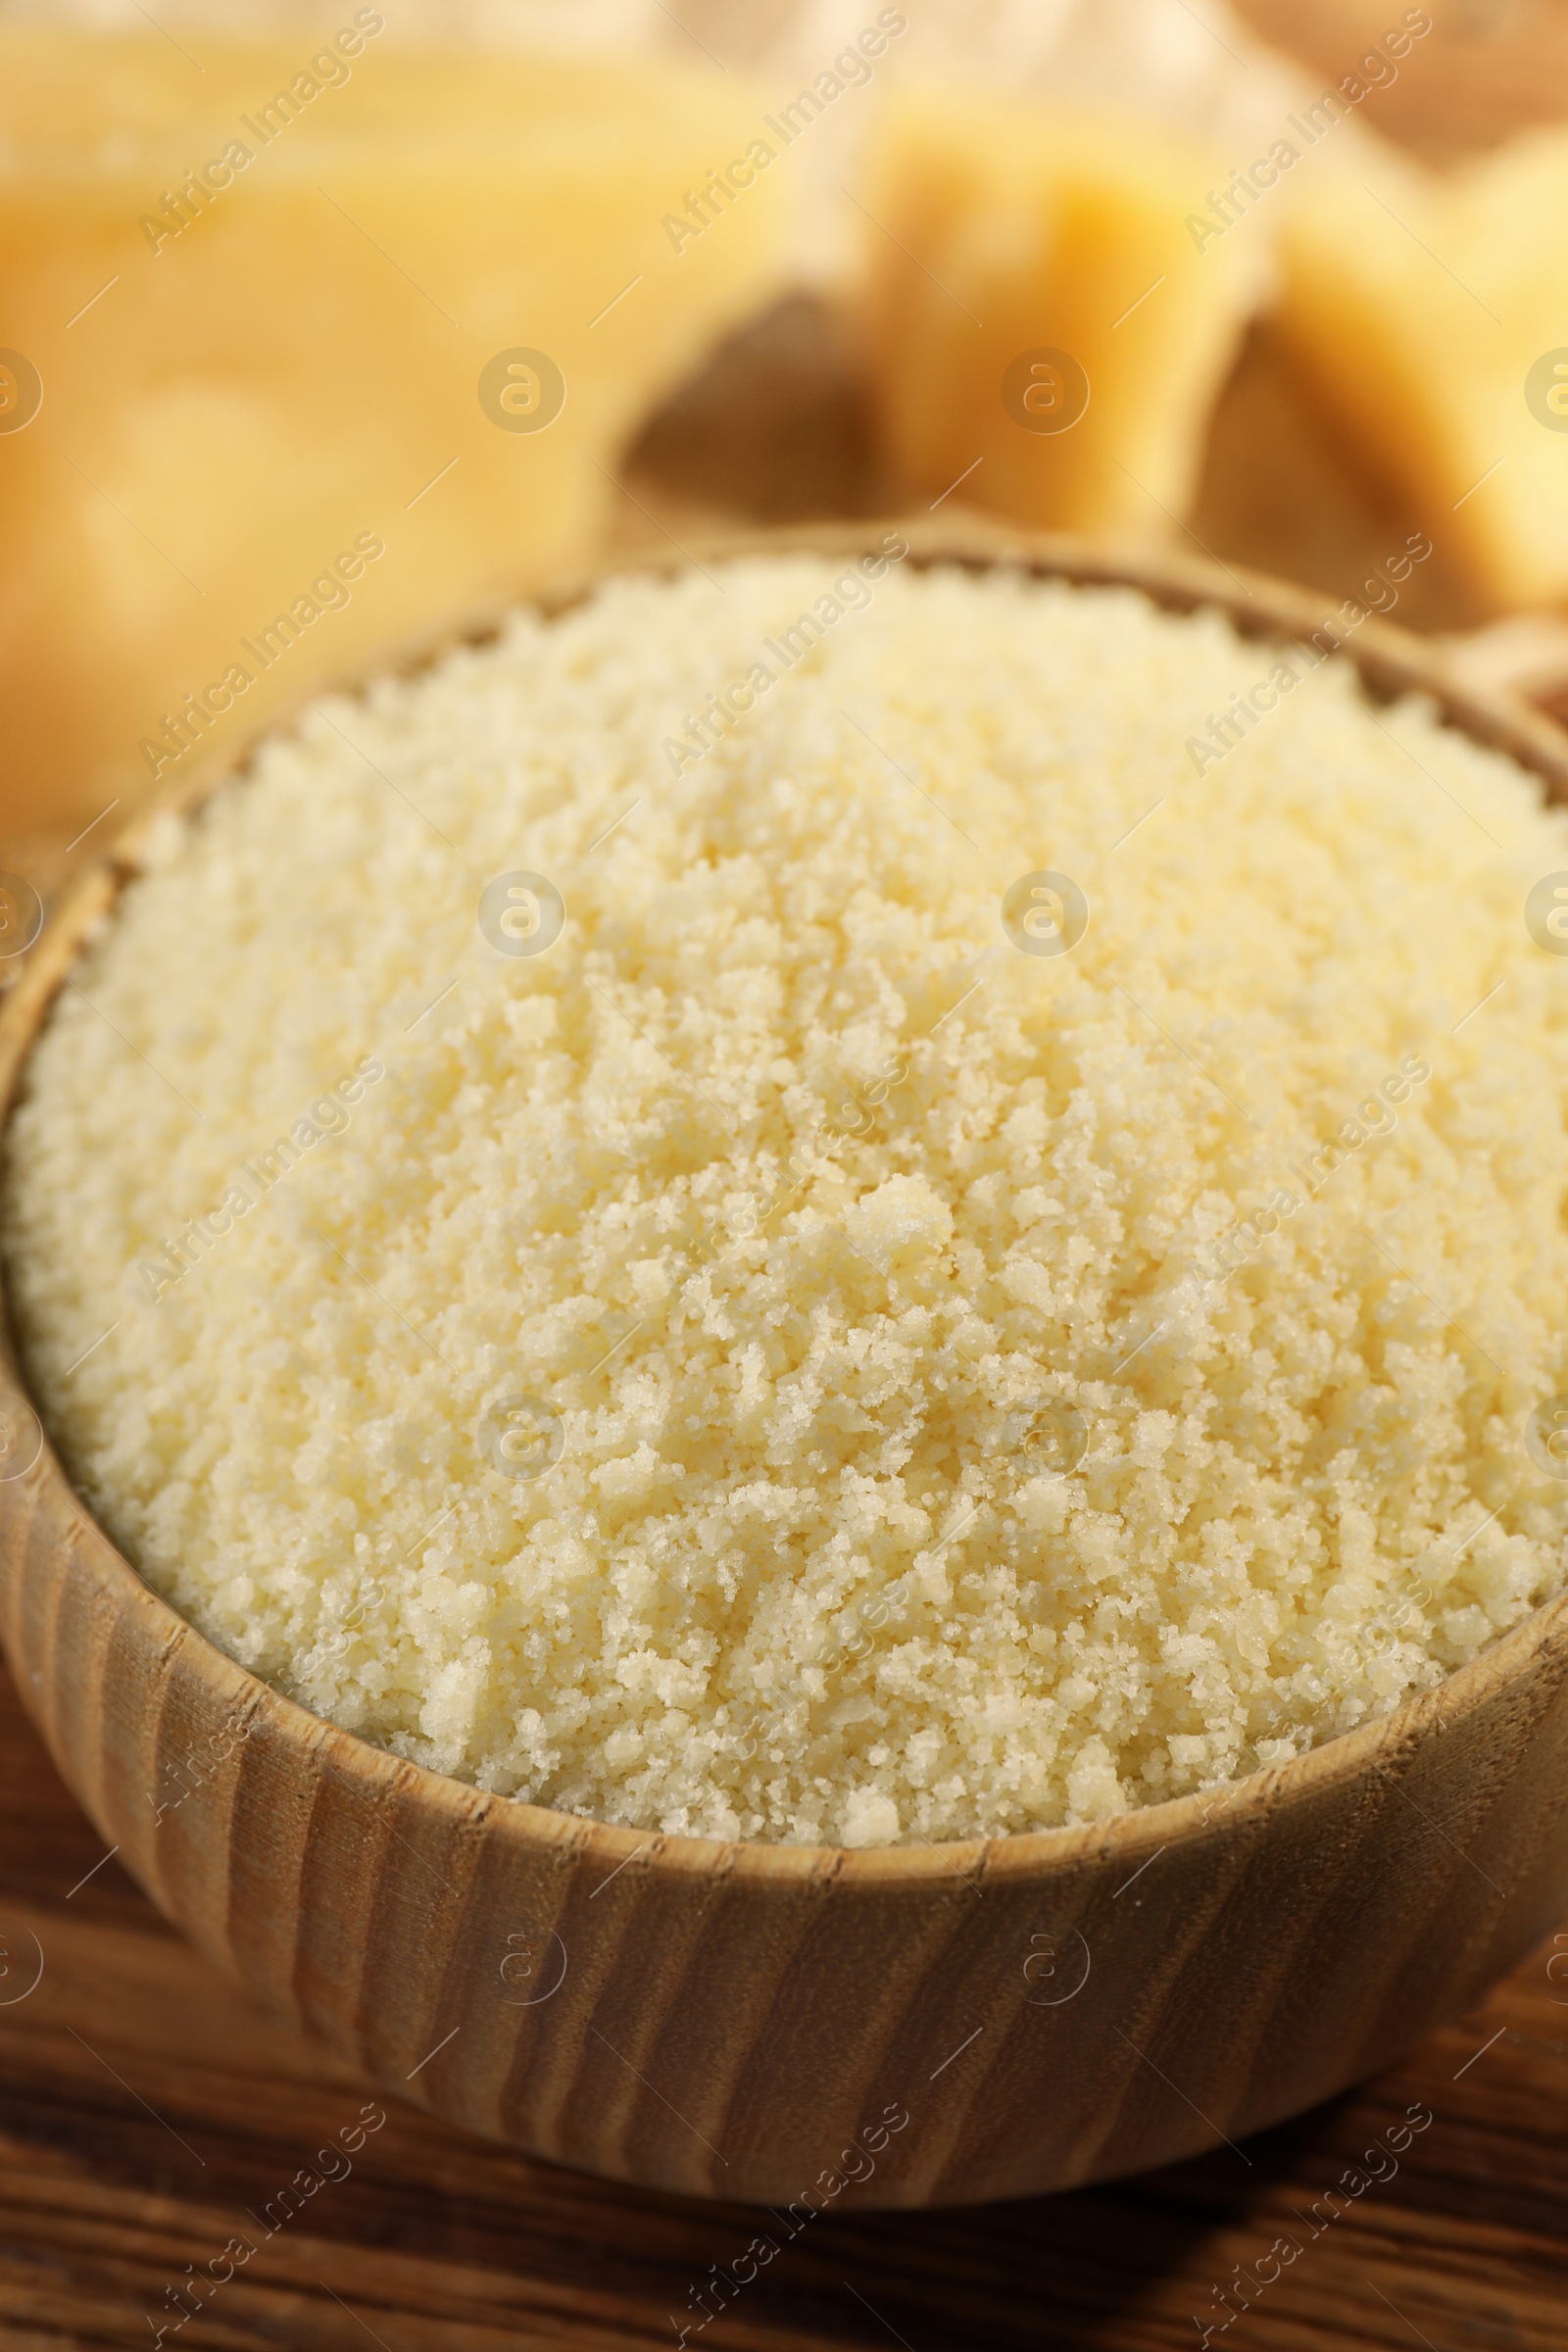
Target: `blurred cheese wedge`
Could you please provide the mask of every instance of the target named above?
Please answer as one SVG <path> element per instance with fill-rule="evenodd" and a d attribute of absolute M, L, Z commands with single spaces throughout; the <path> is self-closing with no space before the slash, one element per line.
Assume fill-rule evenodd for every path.
<path fill-rule="evenodd" d="M 1562 267 L 1568 240 L 1568 132 L 1552 129 L 1529 134 L 1441 179 L 1393 154 L 1379 154 L 1373 168 L 1315 182 L 1284 225 L 1281 327 L 1292 348 L 1377 467 L 1405 493 L 1435 546 L 1467 565 L 1482 596 L 1501 609 L 1568 598 L 1568 282 Z"/>
<path fill-rule="evenodd" d="M 0 29 L 0 826 L 70 825 L 247 736 L 268 712 L 406 634 L 580 560 L 617 500 L 617 453 L 641 416 L 778 283 L 783 191 L 765 169 L 678 241 L 663 224 L 758 133 L 761 105 L 736 77 L 667 67 L 396 51 L 365 8 L 327 44 L 236 45 L 196 28 L 172 41 Z"/>
<path fill-rule="evenodd" d="M 863 192 L 868 276 L 863 347 L 874 398 L 893 463 L 907 485 L 930 500 L 950 492 L 1041 525 L 1155 536 L 1182 514 L 1194 488 L 1206 417 L 1259 287 L 1257 244 L 1237 236 L 1200 249 L 1186 220 L 1223 172 L 1219 156 L 1200 143 L 1132 119 L 1069 112 L 1037 100 L 913 87 L 891 96 L 873 141 Z"/>

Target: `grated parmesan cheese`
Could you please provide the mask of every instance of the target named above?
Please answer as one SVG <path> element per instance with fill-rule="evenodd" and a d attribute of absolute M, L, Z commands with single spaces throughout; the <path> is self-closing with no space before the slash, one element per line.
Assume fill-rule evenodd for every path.
<path fill-rule="evenodd" d="M 4 1250 L 31 1379 L 81 1494 L 155 1587 L 230 1655 L 342 1727 L 490 1790 L 669 1833 L 872 1844 L 1011 1831 L 1106 1815 L 1277 1762 L 1388 1708 L 1475 1655 L 1562 1583 L 1567 1491 L 1538 1434 L 1565 1374 L 1568 966 L 1526 929 L 1527 894 L 1568 864 L 1568 823 L 1510 763 L 1443 728 L 1419 700 L 1372 713 L 1346 662 L 1323 661 L 1200 774 L 1191 750 L 1273 658 L 1211 614 L 1167 616 L 1132 593 L 791 557 L 609 585 L 586 607 L 315 710 L 189 824 L 170 824 L 48 1022 L 9 1133 Z M 1067 877 L 1088 912 L 1070 953 L 1050 953 L 1067 898 L 1039 876 Z"/>

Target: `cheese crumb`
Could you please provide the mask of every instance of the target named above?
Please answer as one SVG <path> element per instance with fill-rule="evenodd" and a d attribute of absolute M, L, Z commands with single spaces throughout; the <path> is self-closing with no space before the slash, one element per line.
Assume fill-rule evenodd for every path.
<path fill-rule="evenodd" d="M 495 1792 L 662 1832 L 864 1845 L 996 1834 L 1104 1816 L 1279 1761 L 1392 1707 L 1473 1657 L 1563 1583 L 1566 1490 L 1525 1425 L 1565 1389 L 1568 971 L 1526 928 L 1526 896 L 1568 865 L 1568 825 L 1525 775 L 1411 700 L 1372 713 L 1348 663 L 1240 641 L 1217 614 L 1167 615 L 1132 592 L 791 556 L 613 584 L 559 619 L 517 614 L 494 642 L 319 707 L 165 844 L 83 956 L 33 1054 L 9 1134 L 3 1249 L 30 1379 L 81 1494 L 153 1586 L 233 1658 L 344 1729 Z M 1296 674 L 1251 726 L 1218 721 L 1280 660 Z M 1066 875 L 1090 911 L 1068 954 L 1041 884 Z M 1045 928 L 1002 914 L 1015 884 Z"/>

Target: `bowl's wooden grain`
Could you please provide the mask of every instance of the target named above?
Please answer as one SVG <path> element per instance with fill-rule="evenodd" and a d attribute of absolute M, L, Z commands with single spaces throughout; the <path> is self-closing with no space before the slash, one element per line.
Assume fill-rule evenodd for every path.
<path fill-rule="evenodd" d="M 408 2099 L 529 2150 L 611 2176 L 700 2194 L 820 2205 L 858 2175 L 859 2202 L 910 2205 L 1022 2195 L 1160 2164 L 1286 2117 L 1380 2067 L 1476 1995 L 1559 1916 L 1568 1880 L 1568 1595 L 1548 1605 L 1435 1693 L 1217 1798 L 1185 1798 L 1084 1830 L 870 1852 L 735 1845 L 626 1831 L 502 1800 L 401 1761 L 307 1714 L 220 1654 L 150 1591 L 86 1513 L 47 1443 L 31 1470 L 0 1488 L 0 1628 L 23 1693 L 63 1774 L 107 1839 L 173 1922 L 246 1984 Z M 1218 606 L 1258 636 L 1306 634 L 1323 616 L 1310 598 L 1258 579 L 997 531 L 909 532 L 915 555 L 1140 585 L 1168 607 Z M 1568 738 L 1514 705 L 1457 692 L 1417 641 L 1369 618 L 1346 648 L 1376 695 L 1425 689 L 1452 721 L 1568 794 Z M 56 915 L 0 1017 L 0 1113 L 81 941 L 135 867 L 144 819 Z M 875 544 L 874 528 L 772 537 L 838 555 Z M 26 1395 L 8 1334 L 0 1379 Z M 213 771 L 179 792 L 187 803 L 221 779 Z"/>

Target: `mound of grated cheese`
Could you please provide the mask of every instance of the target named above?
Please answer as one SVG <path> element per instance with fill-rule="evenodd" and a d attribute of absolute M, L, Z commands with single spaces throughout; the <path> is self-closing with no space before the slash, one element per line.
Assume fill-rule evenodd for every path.
<path fill-rule="evenodd" d="M 791 556 L 614 583 L 560 619 L 518 614 L 497 641 L 315 710 L 190 822 L 172 819 L 56 1005 L 9 1132 L 4 1252 L 31 1380 L 78 1489 L 152 1585 L 232 1657 L 339 1726 L 493 1791 L 662 1832 L 861 1845 L 1016 1831 L 1106 1815 L 1277 1762 L 1384 1710 L 1475 1655 L 1563 1582 L 1566 1486 L 1526 1439 L 1531 1415 L 1568 1386 L 1568 964 L 1530 936 L 1525 896 L 1568 863 L 1568 825 L 1525 775 L 1408 702 L 1374 710 L 1347 663 L 1239 640 L 1216 614 L 1164 615 L 1134 593 Z M 1088 902 L 1088 930 L 1058 954 L 1064 899 L 1007 893 L 1035 874 L 1066 875 Z M 1300 675 L 1262 716 L 1214 725 L 1281 661 Z"/>

